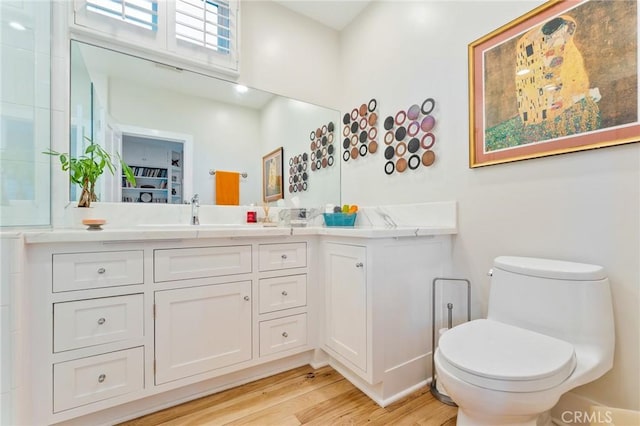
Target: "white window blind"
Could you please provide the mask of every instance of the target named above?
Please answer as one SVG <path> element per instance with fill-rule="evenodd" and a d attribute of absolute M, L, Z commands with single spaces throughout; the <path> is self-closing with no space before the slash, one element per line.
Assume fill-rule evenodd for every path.
<path fill-rule="evenodd" d="M 148 30 L 157 31 L 158 25 L 158 0 L 86 0 L 86 10 L 92 12 L 128 23 Z"/>
<path fill-rule="evenodd" d="M 209 0 L 176 0 L 175 30 L 176 38 L 183 41 L 228 55 L 230 53 L 231 43 L 232 14 L 228 3 L 219 1 Z"/>
<path fill-rule="evenodd" d="M 237 75 L 238 69 L 238 52 L 237 47 L 239 8 L 239 0 L 73 0 L 74 8 L 74 30 L 87 32 L 93 35 L 108 35 L 111 39 L 126 43 L 135 49 L 150 49 L 162 54 L 168 54 L 184 61 L 215 68 L 220 71 Z"/>

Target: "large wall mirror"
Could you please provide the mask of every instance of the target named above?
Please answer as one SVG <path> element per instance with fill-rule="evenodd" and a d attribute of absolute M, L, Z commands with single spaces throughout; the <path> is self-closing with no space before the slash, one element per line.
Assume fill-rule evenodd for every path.
<path fill-rule="evenodd" d="M 154 202 L 160 204 L 185 203 L 197 192 L 202 204 L 216 204 L 216 172 L 221 171 L 240 172 L 239 205 L 261 204 L 263 199 L 263 156 L 283 147 L 283 192 L 285 201 L 297 198 L 297 205 L 309 207 L 340 203 L 340 140 L 338 111 L 238 85 L 234 83 L 73 40 L 71 40 L 70 152 L 77 155 L 90 140 L 100 144 L 113 154 L 120 153 L 125 162 L 137 172 L 137 185 L 133 189 L 119 176 L 102 175 L 96 190 L 100 202 Z M 72 187 L 70 191 L 72 202 L 79 194 L 79 189 Z"/>

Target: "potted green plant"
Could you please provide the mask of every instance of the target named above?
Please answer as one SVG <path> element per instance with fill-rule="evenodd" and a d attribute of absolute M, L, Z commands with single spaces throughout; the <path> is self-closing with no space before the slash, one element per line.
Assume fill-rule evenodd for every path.
<path fill-rule="evenodd" d="M 112 175 L 115 173 L 116 168 L 111 155 L 102 148 L 99 144 L 95 144 L 90 138 L 84 137 L 89 143 L 85 149 L 84 153 L 78 157 L 74 157 L 66 153 L 60 153 L 50 149 L 42 153 L 58 157 L 63 171 L 69 171 L 71 181 L 76 184 L 82 186 L 82 192 L 78 202 L 78 207 L 90 207 L 91 201 L 98 201 L 94 190 L 97 179 L 104 173 L 106 167 Z M 132 186 L 136 187 L 136 181 L 132 169 L 126 164 L 118 154 L 118 159 L 122 168 L 123 175 Z"/>

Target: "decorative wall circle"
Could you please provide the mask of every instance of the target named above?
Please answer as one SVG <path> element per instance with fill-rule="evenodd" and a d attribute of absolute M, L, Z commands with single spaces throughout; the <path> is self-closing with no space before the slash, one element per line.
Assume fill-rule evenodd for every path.
<path fill-rule="evenodd" d="M 326 135 L 328 131 L 328 129 L 327 125 L 323 125 L 321 129 L 321 133 L 322 135 Z"/>
<path fill-rule="evenodd" d="M 306 163 L 308 159 L 308 155 L 306 152 L 302 154 L 302 161 Z"/>
<path fill-rule="evenodd" d="M 356 133 L 358 130 L 359 126 L 357 121 L 354 121 L 351 125 L 351 129 L 350 127 L 351 133 Z"/>
<path fill-rule="evenodd" d="M 385 133 L 384 140 L 385 144 L 389 145 L 390 144 L 394 141 L 394 132 L 391 130 L 390 130 Z"/>
<path fill-rule="evenodd" d="M 425 115 L 429 115 L 433 110 L 435 106 L 435 100 L 432 98 L 427 98 L 422 104 L 421 108 L 421 112 Z"/>
<path fill-rule="evenodd" d="M 377 132 L 378 134 L 377 127 L 371 127 L 368 132 L 368 138 L 373 141 L 374 140 L 377 138 Z"/>
<path fill-rule="evenodd" d="M 375 111 L 377 107 L 377 100 L 374 98 L 370 100 L 368 104 L 368 111 L 371 112 Z"/>
<path fill-rule="evenodd" d="M 334 131 L 334 127 L 335 127 L 333 122 L 329 122 L 328 126 L 327 124 L 328 132 L 331 133 Z"/>
<path fill-rule="evenodd" d="M 364 145 L 364 144 L 360 146 L 359 151 L 360 156 L 365 156 L 368 152 L 368 150 L 367 145 Z"/>
<path fill-rule="evenodd" d="M 331 155 L 334 153 L 334 147 L 333 145 L 329 145 L 327 148 L 327 152 L 330 156 Z"/>
<path fill-rule="evenodd" d="M 359 109 L 359 114 L 362 118 L 363 117 L 367 114 L 368 109 L 366 104 L 362 104 Z"/>
<path fill-rule="evenodd" d="M 345 162 L 349 160 L 350 158 L 350 154 L 349 150 L 345 150 L 343 153 L 343 159 Z"/>
<path fill-rule="evenodd" d="M 359 141 L 364 144 L 367 140 L 368 136 L 366 130 L 365 132 L 364 130 L 360 132 L 359 137 Z"/>
<path fill-rule="evenodd" d="M 401 143 L 398 143 L 395 149 L 395 154 L 399 157 L 403 157 L 407 150 L 407 147 L 405 143 L 403 142 L 399 142 Z"/>
<path fill-rule="evenodd" d="M 359 153 L 357 148 L 356 147 L 352 147 L 351 150 L 351 157 L 352 159 L 356 159 L 357 158 Z"/>
<path fill-rule="evenodd" d="M 358 135 L 355 135 L 355 134 L 351 136 L 351 144 L 352 146 L 356 146 L 358 142 Z"/>
<path fill-rule="evenodd" d="M 372 112 L 369 116 L 368 120 L 368 124 L 371 126 L 375 126 L 377 122 L 377 114 L 374 112 Z"/>
<path fill-rule="evenodd" d="M 417 134 L 420 130 L 420 124 L 416 121 L 412 121 L 407 128 L 407 132 L 409 136 L 413 137 L 417 135 Z"/>
<path fill-rule="evenodd" d="M 334 157 L 331 155 L 330 155 L 327 160 L 327 163 L 329 167 L 333 166 L 334 162 Z"/>
<path fill-rule="evenodd" d="M 369 143 L 369 152 L 373 154 L 374 153 L 377 151 L 378 147 L 378 143 L 374 140 Z"/>
<path fill-rule="evenodd" d="M 385 120 L 383 126 L 385 130 L 391 130 L 394 126 L 394 119 L 392 116 L 388 116 Z"/>
<path fill-rule="evenodd" d="M 406 159 L 402 158 L 399 158 L 396 162 L 396 170 L 401 173 L 403 173 L 407 168 L 407 163 Z"/>
<path fill-rule="evenodd" d="M 368 123 L 367 118 L 363 117 L 360 120 L 359 125 L 360 129 L 364 129 L 366 128 Z"/>
<path fill-rule="evenodd" d="M 345 113 L 343 117 L 343 124 L 347 125 L 349 124 L 351 120 L 350 115 L 349 113 Z"/>
<path fill-rule="evenodd" d="M 330 130 L 330 132 L 327 137 L 327 140 L 329 144 L 333 143 L 334 139 L 334 136 L 332 132 Z"/>
<path fill-rule="evenodd" d="M 351 113 L 351 120 L 356 120 L 358 116 L 358 109 L 356 108 L 354 108 Z"/>
<path fill-rule="evenodd" d="M 320 128 L 316 129 L 316 134 L 315 132 L 316 138 L 320 138 L 322 135 L 322 130 L 323 129 Z"/>
<path fill-rule="evenodd" d="M 423 118 L 423 119 L 420 126 L 423 131 L 427 132 L 431 130 L 434 126 L 435 124 L 435 120 L 432 116 L 428 115 Z"/>
<path fill-rule="evenodd" d="M 420 157 L 416 154 L 415 154 L 411 156 L 408 161 L 408 165 L 409 169 L 414 170 L 420 166 L 421 161 Z"/>
<path fill-rule="evenodd" d="M 290 158 L 289 161 L 289 165 L 292 166 L 293 164 L 293 158 Z"/>
<path fill-rule="evenodd" d="M 412 138 L 407 145 L 408 151 L 413 154 L 413 153 L 417 152 L 420 148 L 420 142 L 418 138 Z"/>
<path fill-rule="evenodd" d="M 348 148 L 350 144 L 350 140 L 349 138 L 345 138 L 343 141 L 343 147 L 344 149 L 348 149 Z"/>
<path fill-rule="evenodd" d="M 350 134 L 350 127 L 348 124 L 344 126 L 342 134 L 346 137 Z"/>
<path fill-rule="evenodd" d="M 411 120 L 416 120 L 419 116 L 421 109 L 417 104 L 413 104 L 407 111 L 407 117 Z"/>
<path fill-rule="evenodd" d="M 390 175 L 394 172 L 395 168 L 395 165 L 393 161 L 389 161 L 385 163 L 385 167 L 384 167 L 386 175 Z"/>
<path fill-rule="evenodd" d="M 401 110 L 396 113 L 395 120 L 395 124 L 398 125 L 402 125 L 406 119 L 406 112 Z"/>
<path fill-rule="evenodd" d="M 406 131 L 405 127 L 401 126 L 397 128 L 395 134 L 395 139 L 398 141 L 403 141 L 406 136 Z"/>
<path fill-rule="evenodd" d="M 435 143 L 435 138 L 434 134 L 429 132 L 424 134 L 421 141 L 421 147 L 426 150 L 430 149 Z"/>
<path fill-rule="evenodd" d="M 395 148 L 392 146 L 387 146 L 385 149 L 384 155 L 385 159 L 390 160 L 395 154 Z"/>
<path fill-rule="evenodd" d="M 435 154 L 432 150 L 428 150 L 423 154 L 422 159 L 422 164 L 427 167 L 432 165 L 434 163 L 435 159 Z"/>

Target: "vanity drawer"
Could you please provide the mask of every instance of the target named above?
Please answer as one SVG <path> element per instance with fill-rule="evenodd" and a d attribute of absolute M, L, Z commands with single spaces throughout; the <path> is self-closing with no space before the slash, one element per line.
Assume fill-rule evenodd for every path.
<path fill-rule="evenodd" d="M 306 298 L 307 276 L 305 274 L 261 279 L 259 281 L 259 312 L 260 314 L 306 305 Z"/>
<path fill-rule="evenodd" d="M 98 252 L 63 254 L 53 254 L 53 292 L 60 292 L 85 289 L 90 289 L 143 283 L 143 250 L 133 250 L 131 251 Z"/>
<path fill-rule="evenodd" d="M 260 271 L 267 271 L 292 268 L 307 267 L 306 245 L 305 241 L 298 243 L 268 244 L 261 244 L 259 247 L 259 267 Z"/>
<path fill-rule="evenodd" d="M 143 347 L 139 347 L 56 364 L 53 365 L 54 383 L 54 413 L 119 396 L 144 389 Z"/>
<path fill-rule="evenodd" d="M 160 249 L 154 250 L 154 281 L 159 282 L 230 275 L 252 272 L 252 254 L 250 245 L 243 246 L 231 246 L 173 249 Z"/>
<path fill-rule="evenodd" d="M 264 356 L 284 351 L 307 344 L 307 327 L 306 314 L 296 315 L 272 320 L 260 322 L 260 356 Z"/>
<path fill-rule="evenodd" d="M 54 352 L 63 351 L 119 341 L 143 337 L 143 294 L 138 294 L 132 295 L 102 298 L 59 303 L 53 304 L 54 334 Z"/>

